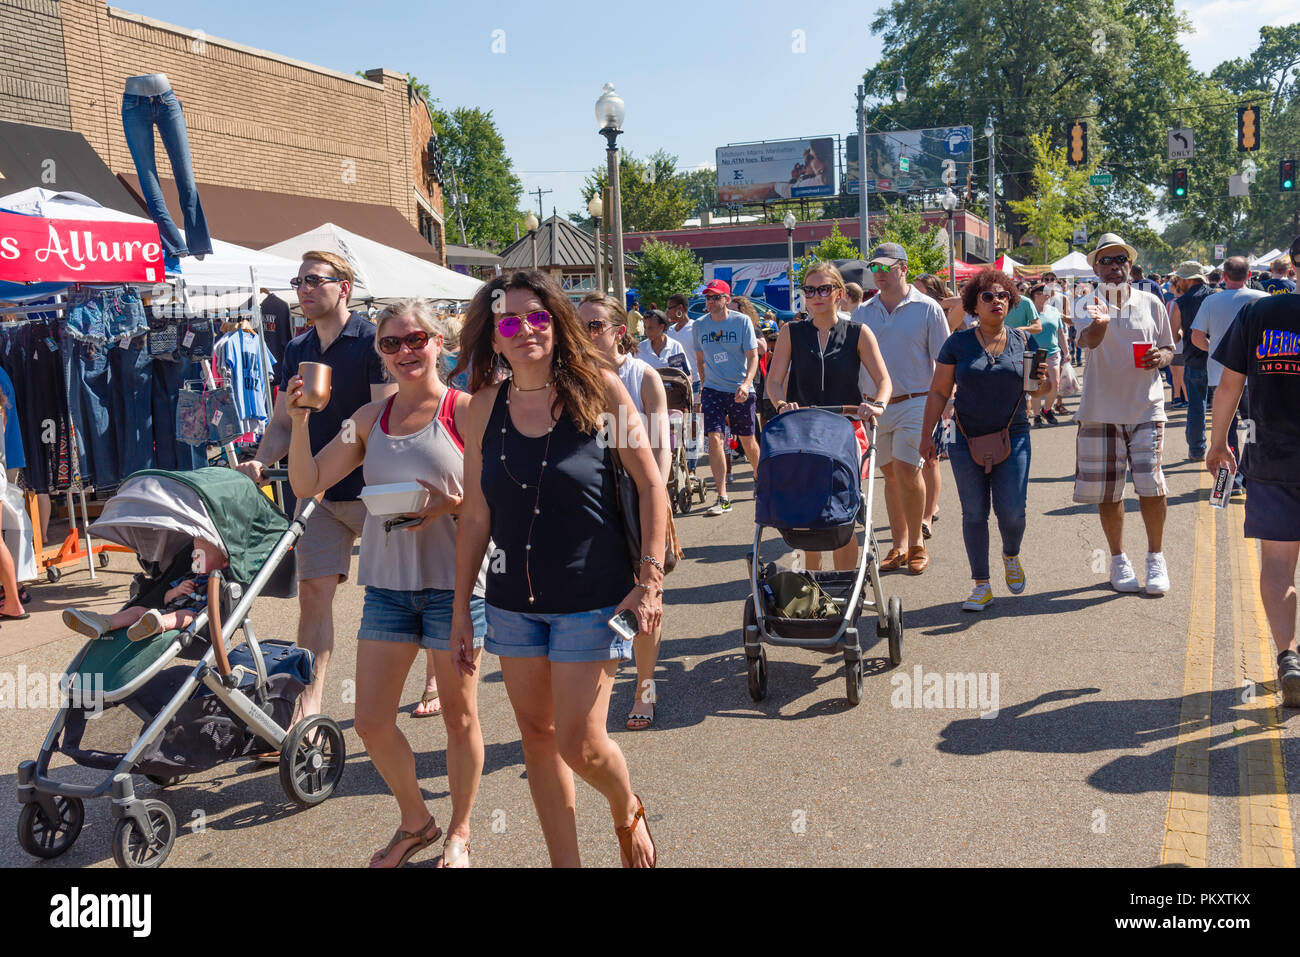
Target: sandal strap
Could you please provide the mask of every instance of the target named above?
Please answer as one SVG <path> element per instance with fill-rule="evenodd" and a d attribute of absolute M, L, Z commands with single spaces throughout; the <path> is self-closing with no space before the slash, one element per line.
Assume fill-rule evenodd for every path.
<path fill-rule="evenodd" d="M 443 866 L 448 867 L 464 856 L 468 856 L 469 852 L 469 842 L 449 839 L 443 844 Z"/>
<path fill-rule="evenodd" d="M 423 841 L 427 844 L 431 842 L 428 838 L 429 831 L 437 825 L 435 819 L 432 815 L 425 826 L 415 831 L 396 830 L 393 837 L 380 856 L 385 857 L 394 850 L 397 844 L 405 840 L 416 840 Z"/>

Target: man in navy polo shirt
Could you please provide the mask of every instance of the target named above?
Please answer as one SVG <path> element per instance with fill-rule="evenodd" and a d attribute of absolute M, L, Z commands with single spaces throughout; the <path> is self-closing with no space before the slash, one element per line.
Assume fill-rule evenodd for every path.
<path fill-rule="evenodd" d="M 331 367 L 331 394 L 327 406 L 311 415 L 308 424 L 313 453 L 317 453 L 341 432 L 356 410 L 369 402 L 382 399 L 396 391 L 396 384 L 386 384 L 383 364 L 375 348 L 375 326 L 361 313 L 348 310 L 354 275 L 345 260 L 331 252 L 306 252 L 294 283 L 303 315 L 313 326 L 286 345 L 280 370 L 280 389 L 275 408 L 254 460 L 239 466 L 239 470 L 261 482 L 264 464 L 277 462 L 288 453 L 291 425 L 287 410 L 287 387 L 303 362 L 321 362 Z M 297 643 L 315 653 L 317 676 L 301 697 L 300 715 L 320 713 L 326 670 L 334 644 L 332 605 L 337 585 L 348 578 L 353 547 L 363 528 L 366 507 L 358 500 L 364 481 L 360 467 L 326 491 L 296 547 L 300 614 Z"/>

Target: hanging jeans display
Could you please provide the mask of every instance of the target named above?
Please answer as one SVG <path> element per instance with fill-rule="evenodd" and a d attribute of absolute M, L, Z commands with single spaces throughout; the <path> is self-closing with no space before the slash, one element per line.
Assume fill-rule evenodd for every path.
<path fill-rule="evenodd" d="M 138 470 L 154 468 L 152 412 L 151 402 L 153 361 L 146 347 L 146 337 L 142 335 L 109 351 L 111 372 L 113 425 L 120 472 L 120 482 Z"/>
<path fill-rule="evenodd" d="M 121 347 L 106 348 L 89 341 L 65 340 L 62 349 L 68 411 L 76 433 L 76 442 L 83 484 L 99 489 L 113 488 L 132 472 L 153 467 L 152 396 L 152 361 L 145 346 L 145 337 L 140 336 Z"/>
<path fill-rule="evenodd" d="M 17 404 L 17 413 L 27 457 L 25 484 L 31 491 L 47 494 L 65 489 L 70 478 L 68 413 L 62 362 L 59 324 L 53 318 L 47 322 L 35 321 L 0 329 L 0 360 L 14 384 Z"/>
<path fill-rule="evenodd" d="M 194 177 L 185 121 L 180 100 L 171 90 L 156 96 L 123 95 L 122 118 L 125 135 L 150 215 L 158 226 L 166 251 L 173 256 L 202 255 L 212 253 L 212 245 Z M 183 239 L 168 211 L 159 181 L 155 158 L 154 129 L 156 125 L 169 158 L 179 197 L 185 232 Z"/>
<path fill-rule="evenodd" d="M 67 333 L 72 338 L 97 345 L 116 344 L 130 340 L 148 328 L 148 321 L 139 295 L 134 289 L 122 288 L 77 292 L 70 298 L 67 314 Z"/>
<path fill-rule="evenodd" d="M 153 432 L 156 468 L 168 470 L 191 470 L 207 464 L 205 447 L 207 439 L 205 410 L 201 394 L 183 391 L 182 385 L 186 380 L 200 378 L 201 372 L 197 363 L 186 360 L 175 361 L 155 359 L 153 366 L 152 392 Z M 198 397 L 197 412 L 190 415 L 197 424 L 192 443 L 182 433 L 178 407 L 187 402 L 187 397 Z"/>

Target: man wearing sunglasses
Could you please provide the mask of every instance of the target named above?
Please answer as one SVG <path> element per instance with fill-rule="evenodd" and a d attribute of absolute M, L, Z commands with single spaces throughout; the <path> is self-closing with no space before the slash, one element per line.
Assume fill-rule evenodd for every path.
<path fill-rule="evenodd" d="M 869 326 L 876 338 L 894 391 L 883 414 L 878 419 L 876 453 L 885 481 L 885 498 L 893 545 L 880 567 L 885 572 L 906 566 L 911 574 L 922 574 L 930 559 L 923 543 L 923 526 L 926 495 L 920 450 L 924 412 L 937 358 L 950 333 L 946 318 L 940 304 L 907 282 L 908 256 L 904 246 L 885 242 L 876 248 L 869 264 L 879 293 L 856 309 L 851 319 Z M 864 371 L 863 395 L 874 398 L 876 390 Z"/>
<path fill-rule="evenodd" d="M 1110 582 L 1118 592 L 1137 592 L 1141 586 L 1123 547 L 1124 499 L 1126 476 L 1130 469 L 1148 539 L 1145 593 L 1162 596 L 1171 588 L 1161 545 L 1166 514 L 1167 487 L 1162 469 L 1165 414 L 1161 371 L 1173 361 L 1174 343 L 1169 317 L 1160 298 L 1129 285 L 1129 266 L 1135 258 L 1135 250 L 1115 234 L 1103 234 L 1087 260 L 1100 279 L 1096 292 L 1083 302 L 1084 310 L 1076 315 L 1079 346 L 1089 352 L 1078 413 L 1074 502 L 1098 505 L 1101 524 L 1111 552 Z"/>
<path fill-rule="evenodd" d="M 709 448 L 710 465 L 718 495 L 716 503 L 705 513 L 714 517 L 728 512 L 730 508 L 726 485 L 726 460 L 723 445 L 723 432 L 727 425 L 739 441 L 752 468 L 756 473 L 759 452 L 756 438 L 756 397 L 752 387 L 758 366 L 758 337 L 748 317 L 727 307 L 731 299 L 729 283 L 714 279 L 706 285 L 704 292 L 708 315 L 693 324 L 696 366 L 702 380 L 701 405 Z"/>
<path fill-rule="evenodd" d="M 375 350 L 375 326 L 361 313 L 348 310 L 354 275 L 345 260 L 329 252 L 306 252 L 294 284 L 303 316 L 313 325 L 287 344 L 280 370 L 280 390 L 269 425 L 253 461 L 240 465 L 238 469 L 260 483 L 264 467 L 287 455 L 292 427 L 287 407 L 287 387 L 305 361 L 331 366 L 331 394 L 326 407 L 310 416 L 308 425 L 313 455 L 326 446 L 361 406 L 396 392 L 396 384 L 386 384 L 383 364 Z M 334 643 L 332 604 L 337 587 L 349 574 L 353 548 L 362 531 L 366 509 L 358 498 L 364 483 L 360 467 L 325 492 L 322 501 L 309 520 L 303 536 L 296 546 L 300 614 L 297 643 L 316 655 L 316 677 L 301 697 L 301 714 L 319 713 L 327 667 Z"/>

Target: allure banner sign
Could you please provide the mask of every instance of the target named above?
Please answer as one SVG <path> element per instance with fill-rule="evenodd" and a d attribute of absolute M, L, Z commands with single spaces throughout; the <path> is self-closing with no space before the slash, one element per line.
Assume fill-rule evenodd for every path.
<path fill-rule="evenodd" d="M 0 212 L 0 280 L 15 282 L 42 282 L 69 281 L 91 283 L 152 283 L 164 281 L 163 251 L 157 227 L 152 222 L 92 221 L 45 218 Z"/>

